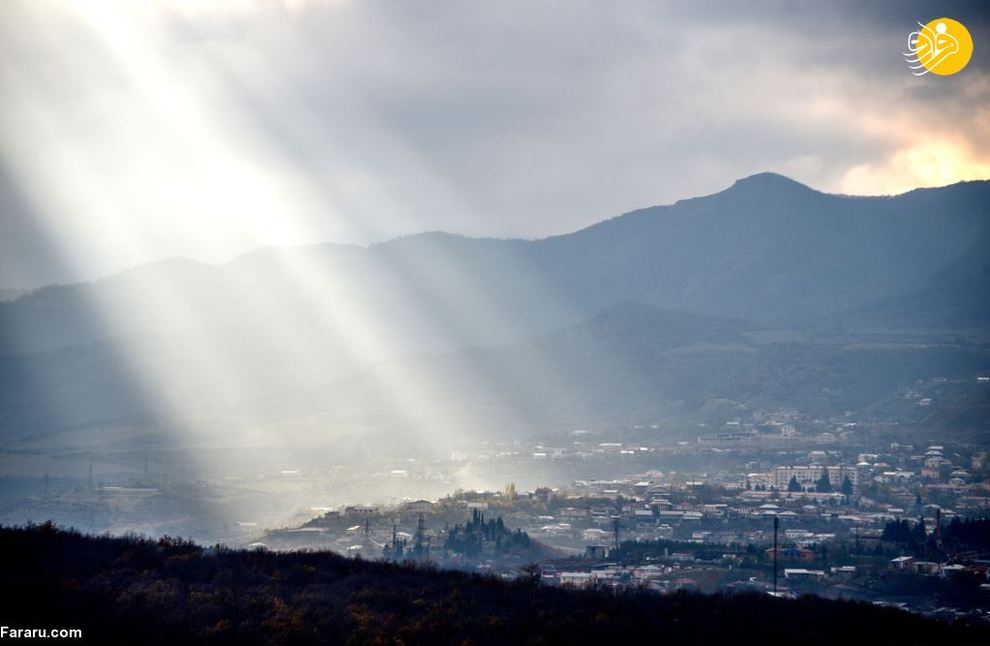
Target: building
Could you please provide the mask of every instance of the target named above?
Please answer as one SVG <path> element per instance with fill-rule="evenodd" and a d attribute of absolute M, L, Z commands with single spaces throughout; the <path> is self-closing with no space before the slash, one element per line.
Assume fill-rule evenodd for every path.
<path fill-rule="evenodd" d="M 344 510 L 345 515 L 352 516 L 369 516 L 373 515 L 377 512 L 377 508 L 368 506 L 347 506 Z"/>
<path fill-rule="evenodd" d="M 765 490 L 768 490 L 775 485 L 774 473 L 758 473 L 750 473 L 746 475 L 746 484 L 752 489 L 761 488 Z"/>
<path fill-rule="evenodd" d="M 794 561 L 813 562 L 816 558 L 815 552 L 807 548 L 789 547 L 778 547 L 777 552 L 778 560 L 783 561 Z M 774 548 L 770 548 L 764 551 L 767 558 L 772 560 L 774 553 Z"/>
<path fill-rule="evenodd" d="M 817 482 L 821 479 L 823 472 L 827 472 L 830 485 L 836 490 L 840 489 L 845 479 L 848 478 L 854 487 L 858 484 L 858 474 L 855 468 L 847 466 L 827 466 L 812 465 L 808 466 L 783 466 L 775 467 L 773 474 L 774 486 L 779 490 L 786 490 L 793 477 L 804 488 L 813 488 Z"/>
<path fill-rule="evenodd" d="M 560 585 L 570 587 L 587 587 L 593 584 L 596 579 L 595 574 L 591 572 L 560 572 L 558 578 Z"/>
<path fill-rule="evenodd" d="M 433 513 L 435 505 L 431 502 L 426 500 L 415 500 L 417 501 L 410 502 L 405 505 L 406 511 L 412 513 Z"/>
<path fill-rule="evenodd" d="M 784 569 L 784 577 L 787 579 L 797 579 L 810 580 L 825 579 L 827 576 L 825 572 L 821 570 L 810 570 L 802 568 Z"/>

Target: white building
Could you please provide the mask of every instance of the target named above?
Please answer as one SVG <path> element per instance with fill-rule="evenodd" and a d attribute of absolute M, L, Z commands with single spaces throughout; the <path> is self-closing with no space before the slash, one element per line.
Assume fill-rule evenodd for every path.
<path fill-rule="evenodd" d="M 847 477 L 855 488 L 858 483 L 858 474 L 855 468 L 847 466 L 825 466 L 811 465 L 809 466 L 785 466 L 775 467 L 773 474 L 774 485 L 779 490 L 786 490 L 792 478 L 796 479 L 799 484 L 804 488 L 814 487 L 817 481 L 821 479 L 823 471 L 827 472 L 829 481 L 832 487 L 838 491 Z"/>

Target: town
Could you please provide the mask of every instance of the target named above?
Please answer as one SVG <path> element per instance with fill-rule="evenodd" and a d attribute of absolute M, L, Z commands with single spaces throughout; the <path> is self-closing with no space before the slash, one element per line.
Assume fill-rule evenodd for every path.
<path fill-rule="evenodd" d="M 659 592 L 756 590 L 780 596 L 814 595 L 865 600 L 944 618 L 990 616 L 990 455 L 980 442 L 944 442 L 925 434 L 923 427 L 846 414 L 819 420 L 795 410 L 757 412 L 692 427 L 670 429 L 648 424 L 616 429 L 578 429 L 547 434 L 545 441 L 508 437 L 434 450 L 363 451 L 360 459 L 335 461 L 319 451 L 279 458 L 284 468 L 259 467 L 245 458 L 239 470 L 176 468 L 155 453 L 90 455 L 85 478 L 44 480 L 19 498 L 11 487 L 2 512 L 6 523 L 53 521 L 90 532 L 119 532 L 119 527 L 148 535 L 192 536 L 204 542 L 271 550 L 326 550 L 360 559 L 426 563 L 510 579 L 527 577 L 549 586 L 643 588 Z M 920 410 L 944 383 L 937 380 L 904 391 L 906 410 Z"/>
<path fill-rule="evenodd" d="M 435 500 L 416 499 L 385 504 L 351 504 L 328 510 L 296 527 L 266 531 L 249 545 L 261 549 L 326 549 L 363 559 L 418 560 L 510 578 L 537 577 L 543 585 L 642 587 L 664 593 L 684 589 L 705 591 L 759 590 L 785 597 L 810 593 L 826 597 L 861 599 L 940 617 L 974 616 L 990 620 L 990 534 L 987 456 L 985 449 L 962 445 L 893 442 L 870 444 L 871 433 L 850 424 L 807 436 L 793 423 L 778 419 L 760 427 L 747 423 L 729 423 L 729 430 L 665 445 L 590 440 L 588 431 L 571 432 L 571 446 L 488 442 L 453 460 L 560 465 L 582 464 L 591 472 L 618 463 L 681 465 L 678 469 L 643 469 L 620 477 L 575 479 L 564 485 L 519 489 L 514 482 L 499 490 L 460 490 Z M 415 469 L 391 474 L 391 478 L 416 479 Z M 499 531 L 477 534 L 478 523 L 496 525 Z M 465 525 L 478 540 L 464 541 Z"/>

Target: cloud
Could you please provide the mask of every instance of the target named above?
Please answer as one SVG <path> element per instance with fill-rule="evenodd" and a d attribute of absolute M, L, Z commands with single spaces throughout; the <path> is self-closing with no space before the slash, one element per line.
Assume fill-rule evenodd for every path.
<path fill-rule="evenodd" d="M 986 179 L 990 176 L 990 160 L 978 157 L 966 142 L 932 139 L 920 139 L 916 145 L 899 149 L 888 157 L 877 162 L 854 166 L 845 173 L 840 184 L 844 191 L 851 194 L 872 193 L 898 194 L 919 186 L 940 186 L 963 180 Z"/>
<path fill-rule="evenodd" d="M 185 255 L 215 262 L 257 245 L 333 240 L 367 242 L 428 229 L 497 236 L 539 236 L 571 230 L 630 209 L 719 190 L 741 176 L 772 169 L 824 190 L 875 194 L 987 176 L 990 135 L 987 10 L 978 2 L 939 6 L 968 25 L 978 46 L 968 69 L 953 78 L 912 78 L 900 55 L 907 30 L 931 11 L 925 3 L 823 3 L 776 1 L 697 6 L 557 2 L 427 3 L 330 2 L 95 3 L 73 6 L 41 1 L 11 5 L 0 24 L 0 88 L 6 100 L 0 111 L 0 146 L 16 192 L 34 208 L 0 213 L 5 230 L 32 219 L 37 246 L 71 248 L 64 278 L 85 278 L 162 256 Z M 27 268 L 32 244 L 23 244 L 17 259 L 7 265 Z M 0 283 L 24 283 L 25 270 L 5 275 Z"/>

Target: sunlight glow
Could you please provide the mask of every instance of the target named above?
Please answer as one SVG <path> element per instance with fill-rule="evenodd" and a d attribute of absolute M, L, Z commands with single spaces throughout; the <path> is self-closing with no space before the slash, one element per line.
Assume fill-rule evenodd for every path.
<path fill-rule="evenodd" d="M 357 231 L 358 239 L 375 235 L 374 210 L 401 210 L 403 196 L 389 193 L 374 174 L 334 158 L 335 140 L 348 134 L 304 112 L 296 120 L 298 149 L 313 157 L 325 157 L 324 176 L 302 174 L 228 96 L 227 75 L 252 73 L 274 80 L 278 74 L 261 60 L 229 58 L 199 59 L 168 49 L 161 18 L 153 5 L 113 2 L 73 4 L 71 12 L 55 11 L 81 40 L 93 39 L 104 55 L 99 73 L 106 95 L 78 108 L 82 118 L 99 125 L 92 135 L 60 120 L 46 93 L 56 90 L 24 71 L 4 70 L 16 93 L 0 130 L 16 178 L 40 207 L 44 226 L 70 265 L 83 272 L 94 254 L 110 252 L 135 263 L 162 247 L 216 263 L 246 248 L 297 244 L 313 234 L 315 222 Z M 423 329 L 423 324 L 389 317 L 376 300 L 375 286 L 351 286 L 334 274 L 334 249 L 291 255 L 267 248 L 264 274 L 244 274 L 194 262 L 162 268 L 152 265 L 95 283 L 87 303 L 145 394 L 166 415 L 173 438 L 206 473 L 212 468 L 197 450 L 247 444 L 272 450 L 317 448 L 333 450 L 335 438 L 352 431 L 348 424 L 382 429 L 422 449 L 441 448 L 467 430 L 444 410 L 445 394 L 407 362 L 391 360 L 413 348 L 411 336 L 442 337 L 444 330 Z M 414 259 L 369 249 L 391 263 L 377 287 L 404 300 L 420 298 L 450 330 L 496 329 L 510 339 L 519 326 L 488 301 L 483 289 L 453 272 L 437 273 L 436 267 L 457 264 L 437 248 L 432 269 L 418 267 Z M 437 203 L 470 216 L 470 206 L 406 144 L 382 131 L 382 144 L 413 181 L 433 192 Z M 43 34 L 39 45 L 62 67 L 91 75 L 54 38 Z M 467 380 L 512 382 L 515 377 L 487 365 Z M 533 377 L 562 389 L 563 379 L 548 366 L 533 366 Z M 234 337 L 216 327 L 219 310 L 241 322 Z M 539 290 L 526 266 L 506 280 Z M 344 378 L 355 378 L 367 392 L 349 392 Z M 344 109 L 353 117 L 364 113 L 359 100 Z M 273 416 L 272 409 L 290 407 L 290 415 Z M 128 312 L 107 304 L 129 302 Z M 368 213 L 367 221 L 353 218 L 354 213 Z M 210 302 L 221 292 L 225 303 Z"/>
<path fill-rule="evenodd" d="M 851 194 L 898 194 L 920 187 L 932 187 L 943 186 L 962 181 L 990 178 L 990 160 L 981 159 L 966 143 L 947 139 L 922 139 L 919 143 L 899 149 L 882 163 L 857 165 L 849 169 L 840 180 L 839 191 Z"/>

